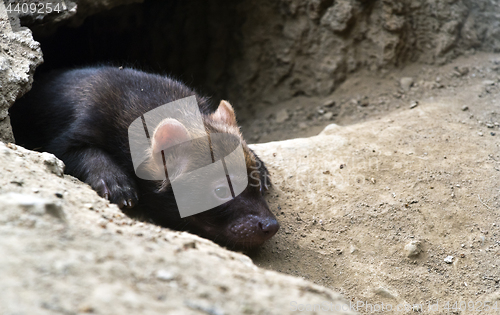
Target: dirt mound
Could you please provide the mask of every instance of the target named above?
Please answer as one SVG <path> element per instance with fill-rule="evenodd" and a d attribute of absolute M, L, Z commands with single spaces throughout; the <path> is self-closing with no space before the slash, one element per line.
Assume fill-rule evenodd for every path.
<path fill-rule="evenodd" d="M 483 55 L 459 60 L 459 64 L 471 70 L 466 76 L 456 75 L 456 64 L 436 69 L 442 74 L 441 87 L 434 89 L 417 89 L 407 92 L 401 107 L 376 119 L 347 126 L 329 125 L 319 136 L 253 145 L 253 149 L 267 162 L 274 180 L 274 189 L 269 199 L 271 209 L 276 209 L 282 228 L 271 242 L 253 258 L 259 266 L 298 276 L 341 292 L 348 298 L 361 304 L 402 306 L 401 313 L 412 314 L 414 309 L 404 309 L 404 305 L 421 305 L 427 314 L 429 305 L 439 304 L 439 312 L 452 311 L 467 315 L 474 305 L 485 313 L 494 314 L 493 305 L 500 307 L 500 115 L 498 101 L 500 92 L 497 62 L 498 55 Z M 370 313 L 370 309 L 360 307 L 359 312 Z M 489 301 L 489 311 L 483 306 Z"/>

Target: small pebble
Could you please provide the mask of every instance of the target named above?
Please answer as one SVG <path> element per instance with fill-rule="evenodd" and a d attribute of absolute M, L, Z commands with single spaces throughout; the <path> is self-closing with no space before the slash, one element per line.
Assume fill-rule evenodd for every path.
<path fill-rule="evenodd" d="M 328 107 L 332 107 L 336 104 L 334 100 L 326 100 L 323 104 L 323 106 Z"/>
<path fill-rule="evenodd" d="M 78 308 L 79 312 L 84 313 L 94 313 L 94 308 L 89 305 L 83 305 Z"/>
<path fill-rule="evenodd" d="M 99 219 L 99 221 L 97 222 L 100 227 L 102 228 L 106 228 L 107 226 L 108 220 L 104 219 Z"/>
<path fill-rule="evenodd" d="M 306 123 L 302 122 L 298 124 L 299 128 L 303 130 L 308 128 L 308 125 Z"/>
<path fill-rule="evenodd" d="M 455 67 L 455 71 L 460 75 L 463 76 L 468 74 L 469 72 L 469 68 L 467 67 Z"/>
<path fill-rule="evenodd" d="M 328 113 L 324 114 L 324 118 L 327 120 L 329 120 L 333 117 L 333 113 L 331 112 L 326 112 Z M 300 127 L 300 124 L 299 125 Z"/>
<path fill-rule="evenodd" d="M 414 79 L 410 77 L 404 77 L 400 79 L 400 85 L 402 89 L 406 92 L 408 92 L 413 84 L 414 84 Z"/>
<path fill-rule="evenodd" d="M 59 192 L 57 192 L 56 191 L 55 196 L 59 198 L 63 198 L 63 194 Z"/>
<path fill-rule="evenodd" d="M 175 277 L 174 273 L 171 273 L 173 272 L 161 269 L 156 272 L 156 278 L 163 281 L 170 281 L 174 279 Z"/>
<path fill-rule="evenodd" d="M 482 132 L 478 132 L 479 137 L 480 136 L 483 136 L 483 133 Z"/>
<path fill-rule="evenodd" d="M 353 254 L 359 250 L 353 245 L 351 245 L 350 248 L 350 253 Z"/>
<path fill-rule="evenodd" d="M 466 111 L 470 108 L 469 107 L 465 105 L 462 107 L 462 111 Z"/>
<path fill-rule="evenodd" d="M 406 253 L 407 257 L 414 257 L 419 255 L 422 251 L 421 246 L 421 242 L 417 241 L 412 241 L 405 245 L 404 249 Z"/>
<path fill-rule="evenodd" d="M 276 117 L 275 119 L 277 123 L 282 123 L 287 120 L 289 119 L 289 115 L 286 109 L 282 109 L 276 113 Z"/>
<path fill-rule="evenodd" d="M 61 177 L 63 176 L 65 164 L 57 158 L 52 154 L 46 152 L 42 152 L 41 154 L 40 152 L 40 157 L 42 160 L 47 170 Z"/>
<path fill-rule="evenodd" d="M 410 108 L 411 109 L 412 109 L 418 106 L 419 105 L 418 101 L 413 101 L 412 103 L 411 101 Z"/>
<path fill-rule="evenodd" d="M 453 258 L 455 257 L 451 256 L 447 256 L 444 260 L 445 262 L 449 264 L 453 263 Z"/>

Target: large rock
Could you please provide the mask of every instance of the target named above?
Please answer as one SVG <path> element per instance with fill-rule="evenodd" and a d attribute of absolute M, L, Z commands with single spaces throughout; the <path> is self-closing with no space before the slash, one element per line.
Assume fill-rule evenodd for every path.
<path fill-rule="evenodd" d="M 15 100 L 31 89 L 34 71 L 36 67 L 42 63 L 42 53 L 38 42 L 34 41 L 31 32 L 28 28 L 20 28 L 18 19 L 9 19 L 3 3 L 0 3 L 0 140 L 10 142 L 14 142 L 8 114 L 8 110 Z"/>
<path fill-rule="evenodd" d="M 108 314 L 265 314 L 292 314 L 294 310 L 321 305 L 325 308 L 334 308 L 333 314 L 353 314 L 340 295 L 328 289 L 301 279 L 257 268 L 247 256 L 226 250 L 209 241 L 187 233 L 175 232 L 149 224 L 135 221 L 123 215 L 119 209 L 100 197 L 86 185 L 68 175 L 61 177 L 60 169 L 64 166 L 48 153 L 40 154 L 12 145 L 7 146 L 0 142 L 0 243 L 0 302 L 3 314 L 51 314 L 55 312 L 68 314 L 85 313 Z M 343 304 L 346 311 L 335 311 L 335 306 L 339 310 Z"/>
<path fill-rule="evenodd" d="M 368 68 L 372 70 L 403 66 L 411 62 L 432 63 L 444 63 L 471 49 L 494 51 L 500 50 L 500 24 L 499 20 L 500 8 L 497 1 L 481 0 L 435 1 L 405 0 L 368 1 L 364 0 L 293 0 L 271 1 L 262 0 L 258 1 L 243 1 L 238 5 L 239 15 L 245 16 L 240 39 L 236 44 L 239 54 L 230 66 L 230 74 L 235 78 L 228 81 L 232 99 L 246 100 L 253 105 L 258 99 L 268 105 L 299 94 L 312 95 L 328 95 L 353 71 L 360 68 Z"/>

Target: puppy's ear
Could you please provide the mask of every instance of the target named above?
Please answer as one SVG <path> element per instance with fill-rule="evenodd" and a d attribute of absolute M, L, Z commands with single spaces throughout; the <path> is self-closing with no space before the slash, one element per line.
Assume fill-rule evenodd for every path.
<path fill-rule="evenodd" d="M 153 135 L 152 142 L 151 146 L 153 153 L 158 153 L 165 149 L 190 140 L 190 137 L 188 131 L 184 125 L 175 119 L 170 118 L 166 118 L 160 122 L 160 123 L 156 128 Z"/>
<path fill-rule="evenodd" d="M 224 100 L 222 100 L 219 105 L 218 109 L 211 115 L 211 118 L 216 121 L 220 121 L 232 126 L 237 126 L 236 118 L 235 115 L 234 110 L 230 103 Z"/>

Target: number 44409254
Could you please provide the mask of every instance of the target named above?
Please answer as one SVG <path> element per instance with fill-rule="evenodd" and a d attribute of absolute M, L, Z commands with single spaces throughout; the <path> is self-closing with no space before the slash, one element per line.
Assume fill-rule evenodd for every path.
<path fill-rule="evenodd" d="M 29 13 L 33 14 L 37 13 L 42 14 L 46 14 L 54 12 L 60 13 L 62 11 L 66 9 L 64 4 L 47 2 L 49 3 L 16 3 L 18 4 L 9 3 L 6 9 L 7 13 Z"/>
<path fill-rule="evenodd" d="M 468 301 L 470 302 L 460 301 L 462 302 L 457 302 L 453 303 L 447 302 L 444 305 L 444 310 L 451 311 L 470 311 L 468 312 L 477 311 L 489 311 L 491 310 L 498 311 L 500 310 L 497 302 L 492 303 L 494 302 Z"/>

